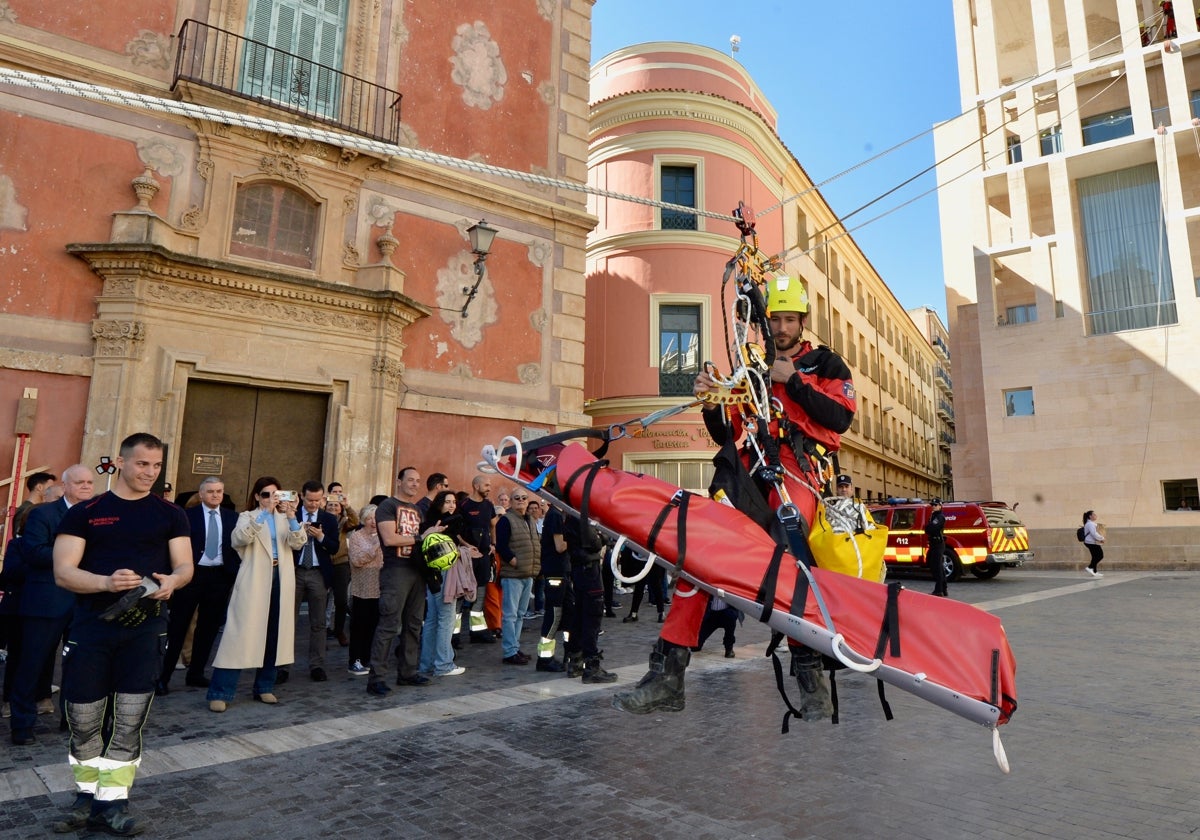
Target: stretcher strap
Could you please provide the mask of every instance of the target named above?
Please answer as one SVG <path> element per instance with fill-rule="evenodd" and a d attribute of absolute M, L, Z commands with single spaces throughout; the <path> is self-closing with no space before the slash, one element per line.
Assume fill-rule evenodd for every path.
<path fill-rule="evenodd" d="M 882 659 L 885 652 L 891 657 L 896 658 L 901 655 L 898 598 L 903 586 L 898 582 L 894 581 L 887 584 L 887 600 L 876 648 L 874 654 L 874 659 Z M 877 680 L 877 693 L 886 719 L 890 721 L 895 717 L 886 696 L 885 685 L 882 680 Z"/>
<path fill-rule="evenodd" d="M 831 705 L 832 706 L 831 723 L 836 725 L 840 722 L 839 711 L 839 705 L 836 680 L 836 669 L 830 668 L 828 671 Z"/>
<path fill-rule="evenodd" d="M 694 494 L 680 488 L 660 511 L 648 534 L 646 549 L 652 553 L 656 553 L 656 542 L 659 534 L 672 510 L 678 509 L 678 514 L 676 526 L 677 538 L 677 560 L 674 567 L 677 574 L 683 568 L 686 554 L 686 531 L 687 513 L 690 499 Z"/>
<path fill-rule="evenodd" d="M 776 545 L 770 562 L 765 572 L 755 599 L 763 607 L 758 620 L 767 624 L 774 610 L 775 596 L 778 576 L 785 550 L 782 545 Z M 797 579 L 805 579 L 804 575 L 798 574 Z"/>
<path fill-rule="evenodd" d="M 766 653 L 771 656 L 774 673 L 778 690 L 787 708 L 782 721 L 781 734 L 788 734 L 790 726 L 790 718 L 803 719 L 802 713 L 793 706 L 787 695 L 784 684 L 782 664 L 775 650 L 783 636 L 780 632 L 772 635 L 772 640 Z"/>
<path fill-rule="evenodd" d="M 897 658 L 901 656 L 898 603 L 898 597 L 902 587 L 900 583 L 894 581 L 887 584 L 887 601 L 873 658 L 882 659 L 885 652 L 892 658 Z"/>
<path fill-rule="evenodd" d="M 586 473 L 579 506 L 581 525 L 581 539 L 583 532 L 583 526 L 589 522 L 589 502 L 591 490 L 594 480 L 599 471 L 608 466 L 608 460 L 598 460 L 580 467 L 569 477 L 562 490 L 562 496 L 565 501 L 569 501 L 569 491 L 581 474 Z"/>

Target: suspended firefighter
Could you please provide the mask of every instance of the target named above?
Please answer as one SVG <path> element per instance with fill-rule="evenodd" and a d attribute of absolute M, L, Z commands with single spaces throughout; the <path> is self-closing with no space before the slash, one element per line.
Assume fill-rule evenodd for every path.
<path fill-rule="evenodd" d="M 827 458 L 839 449 L 841 434 L 849 428 L 856 409 L 856 396 L 849 368 L 835 352 L 825 346 L 815 347 L 802 336 L 810 306 L 804 284 L 788 276 L 777 276 L 767 281 L 767 315 L 776 358 L 769 371 L 774 410 L 768 423 L 746 423 L 738 411 L 721 404 L 705 406 L 702 413 L 707 430 L 721 448 L 714 460 L 716 472 L 710 494 L 747 514 L 781 544 L 805 537 L 826 483 Z M 649 671 L 633 689 L 615 695 L 613 706 L 635 714 L 684 709 L 684 675 L 692 649 L 696 644 L 710 597 L 682 581 L 650 658 Z M 820 652 L 791 642 L 791 670 L 802 692 L 801 714 L 810 720 L 829 716 L 831 703 Z M 695 379 L 694 392 L 700 400 L 722 389 L 715 378 L 706 371 Z M 802 519 L 787 529 L 775 511 L 790 502 Z M 745 437 L 740 455 L 736 443 Z"/>

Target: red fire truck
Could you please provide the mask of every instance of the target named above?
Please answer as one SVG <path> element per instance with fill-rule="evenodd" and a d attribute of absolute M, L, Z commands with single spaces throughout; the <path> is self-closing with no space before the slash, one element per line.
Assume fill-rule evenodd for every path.
<path fill-rule="evenodd" d="M 958 580 L 966 568 L 977 578 L 988 579 L 996 576 L 1002 567 L 1018 567 L 1035 557 L 1030 549 L 1027 530 L 1015 513 L 1006 503 L 995 501 L 969 501 L 943 503 L 945 547 L 943 559 L 948 580 Z M 885 561 L 890 569 L 927 569 L 925 526 L 932 509 L 927 501 L 907 500 L 874 505 L 870 509 L 875 520 L 889 529 Z"/>

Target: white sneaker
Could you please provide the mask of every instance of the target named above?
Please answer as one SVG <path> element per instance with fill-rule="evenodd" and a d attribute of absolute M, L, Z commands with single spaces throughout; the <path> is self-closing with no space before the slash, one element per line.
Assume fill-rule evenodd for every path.
<path fill-rule="evenodd" d="M 351 666 L 347 668 L 347 672 L 356 676 L 365 676 L 369 674 L 370 670 L 362 665 L 361 660 L 356 660 Z"/>
<path fill-rule="evenodd" d="M 1104 576 L 1103 574 L 1097 571 L 1093 571 L 1093 576 L 1096 578 L 1103 578 Z"/>
<path fill-rule="evenodd" d="M 1084 572 L 1089 575 L 1095 577 L 1097 573 L 1090 567 L 1085 567 Z"/>
<path fill-rule="evenodd" d="M 437 676 L 456 676 L 465 673 L 466 668 L 462 666 L 456 666 L 451 670 L 447 672 L 441 674 L 437 674 Z"/>

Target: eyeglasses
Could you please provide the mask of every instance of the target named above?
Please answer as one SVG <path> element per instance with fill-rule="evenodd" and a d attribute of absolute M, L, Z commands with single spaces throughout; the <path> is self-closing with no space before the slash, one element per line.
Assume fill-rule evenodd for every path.
<path fill-rule="evenodd" d="M 259 493 L 259 498 L 269 498 L 273 495 L 273 491 L 263 491 Z"/>

